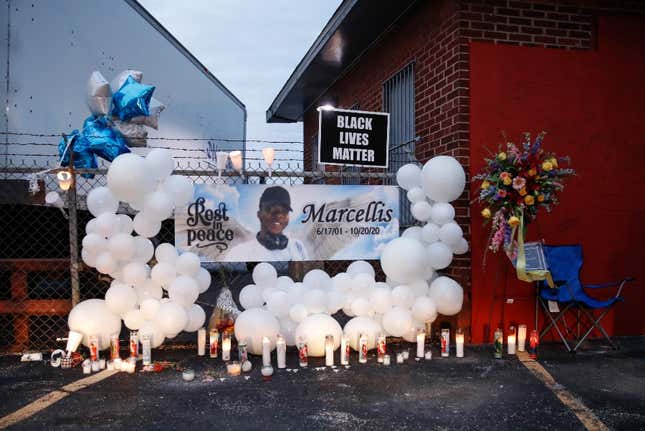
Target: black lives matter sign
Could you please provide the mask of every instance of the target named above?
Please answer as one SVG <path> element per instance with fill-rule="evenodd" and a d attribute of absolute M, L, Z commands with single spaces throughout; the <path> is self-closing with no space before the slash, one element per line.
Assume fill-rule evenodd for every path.
<path fill-rule="evenodd" d="M 325 164 L 375 167 L 388 168 L 389 128 L 389 113 L 384 113 L 334 109 L 319 109 L 319 136 L 318 163 Z"/>

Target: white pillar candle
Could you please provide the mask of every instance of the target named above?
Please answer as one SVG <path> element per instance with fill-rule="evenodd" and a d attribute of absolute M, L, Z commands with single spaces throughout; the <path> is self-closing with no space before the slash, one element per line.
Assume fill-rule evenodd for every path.
<path fill-rule="evenodd" d="M 327 335 L 325 341 L 325 365 L 328 366 L 333 366 L 334 364 L 334 339 L 333 335 Z"/>
<path fill-rule="evenodd" d="M 343 335 L 341 339 L 340 356 L 340 364 L 343 365 L 348 365 L 349 363 L 349 354 L 350 352 L 349 337 Z"/>
<path fill-rule="evenodd" d="M 456 357 L 461 358 L 465 357 L 464 356 L 464 334 L 462 330 L 458 329 L 455 336 L 456 340 Z"/>
<path fill-rule="evenodd" d="M 83 365 L 83 373 L 86 374 L 91 374 L 92 366 L 91 362 L 84 362 Z"/>
<path fill-rule="evenodd" d="M 424 356 L 425 346 L 425 339 L 426 333 L 422 330 L 417 333 L 417 344 L 416 357 L 421 358 L 425 357 Z"/>
<path fill-rule="evenodd" d="M 198 331 L 198 337 L 197 341 L 198 347 L 198 354 L 199 356 L 203 356 L 205 355 L 206 335 L 206 329 L 202 327 Z"/>
<path fill-rule="evenodd" d="M 230 359 L 231 345 L 231 336 L 229 332 L 225 331 L 222 335 L 222 360 L 225 361 L 229 361 Z"/>
<path fill-rule="evenodd" d="M 516 329 L 514 326 L 510 326 L 507 338 L 507 352 L 509 355 L 516 354 Z"/>
<path fill-rule="evenodd" d="M 114 363 L 114 369 L 118 371 L 121 371 L 122 367 L 122 359 L 120 358 L 118 358 L 113 361 Z M 145 361 L 145 356 L 144 359 L 144 364 L 146 364 Z M 149 362 L 148 363 L 149 365 Z"/>
<path fill-rule="evenodd" d="M 100 363 L 97 359 L 96 361 L 92 361 L 91 365 L 91 369 L 93 372 L 97 372 L 100 371 Z"/>
<path fill-rule="evenodd" d="M 277 366 L 280 370 L 286 368 L 286 341 L 282 335 L 278 335 L 276 344 L 277 358 Z"/>
<path fill-rule="evenodd" d="M 404 362 L 403 352 L 398 352 L 396 356 L 396 360 L 397 364 L 400 364 Z"/>
<path fill-rule="evenodd" d="M 270 342 L 269 338 L 265 336 L 262 340 L 262 356 L 263 366 L 270 365 L 271 365 L 271 355 Z"/>
<path fill-rule="evenodd" d="M 407 349 L 405 350 L 403 350 L 401 354 L 402 354 L 402 357 L 404 360 L 408 360 L 409 358 L 409 350 Z"/>
<path fill-rule="evenodd" d="M 106 367 L 106 360 L 104 359 L 99 359 L 99 368 L 101 369 L 105 369 Z"/>
<path fill-rule="evenodd" d="M 114 362 L 112 361 L 108 361 L 107 364 L 107 370 L 114 370 Z"/>
<path fill-rule="evenodd" d="M 526 325 L 523 324 L 518 326 L 518 346 L 517 350 L 521 352 L 525 352 L 525 345 L 526 341 L 527 329 Z"/>
<path fill-rule="evenodd" d="M 383 363 L 385 366 L 389 366 L 391 362 L 391 360 L 390 355 L 386 354 L 383 359 Z"/>

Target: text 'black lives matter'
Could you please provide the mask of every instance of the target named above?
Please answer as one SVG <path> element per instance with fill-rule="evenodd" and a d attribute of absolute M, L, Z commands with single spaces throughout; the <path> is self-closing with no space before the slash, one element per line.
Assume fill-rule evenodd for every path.
<path fill-rule="evenodd" d="M 319 137 L 318 162 L 323 164 L 388 168 L 389 133 L 389 113 L 333 109 L 327 109 L 319 108 Z"/>

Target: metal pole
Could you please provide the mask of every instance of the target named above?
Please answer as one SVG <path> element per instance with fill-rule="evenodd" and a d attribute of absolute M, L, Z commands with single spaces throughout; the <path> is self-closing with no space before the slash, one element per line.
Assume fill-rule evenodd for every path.
<path fill-rule="evenodd" d="M 69 167 L 71 175 L 71 185 L 67 193 L 69 218 L 69 235 L 70 257 L 70 268 L 72 297 L 72 307 L 80 302 L 79 258 L 78 243 L 78 229 L 77 206 L 76 175 L 74 167 L 74 141 L 71 142 L 68 150 L 70 157 Z M 67 136 L 63 134 L 64 142 L 67 142 Z"/>

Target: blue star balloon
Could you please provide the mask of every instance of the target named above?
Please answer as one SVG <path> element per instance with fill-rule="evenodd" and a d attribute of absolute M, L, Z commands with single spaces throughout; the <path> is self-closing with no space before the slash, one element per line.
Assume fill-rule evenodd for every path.
<path fill-rule="evenodd" d="M 111 162 L 119 155 L 130 152 L 123 137 L 120 132 L 113 128 L 110 121 L 107 117 L 98 117 L 90 116 L 85 120 L 83 128 L 78 141 L 82 147 L 87 147 L 91 153 L 104 159 Z"/>
<path fill-rule="evenodd" d="M 69 166 L 70 160 L 70 154 L 73 147 L 74 159 L 74 167 L 80 169 L 96 169 L 98 165 L 95 155 L 90 150 L 88 143 L 80 139 L 81 135 L 78 130 L 73 130 L 71 134 L 67 136 L 59 142 L 58 149 L 61 160 L 61 166 Z M 94 174 L 83 174 L 82 176 L 86 178 L 93 178 Z M 69 148 L 67 147 L 69 143 Z"/>
<path fill-rule="evenodd" d="M 156 87 L 138 83 L 132 76 L 128 76 L 127 80 L 119 90 L 113 94 L 113 104 L 112 115 L 118 116 L 121 121 L 127 121 L 136 116 L 149 116 L 149 102 Z"/>

